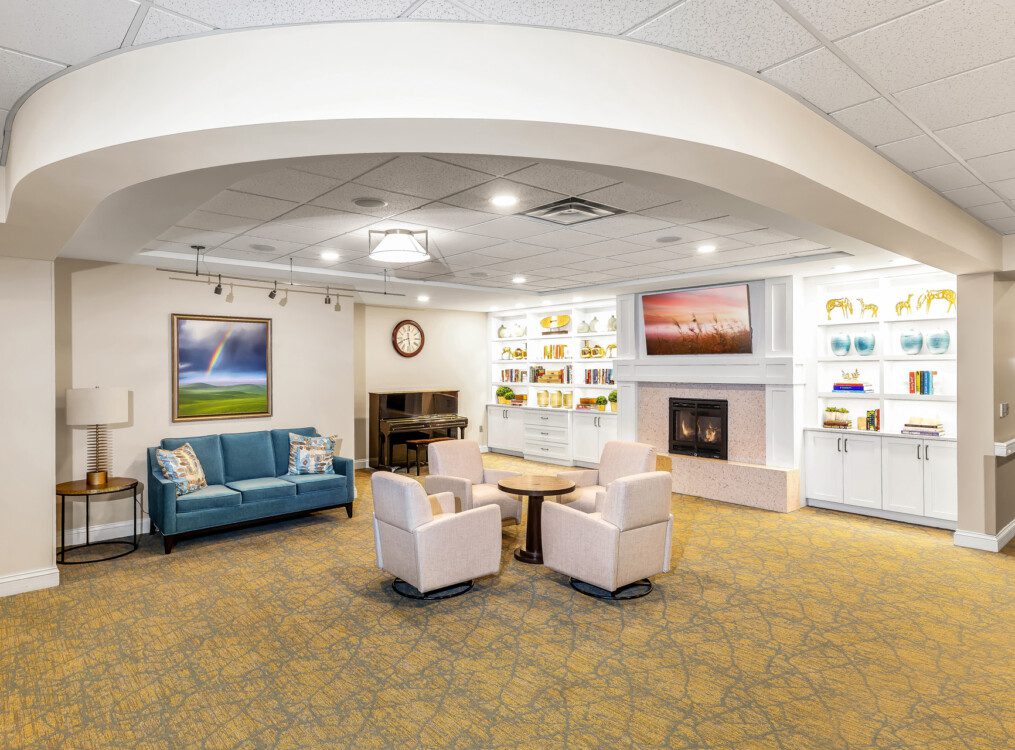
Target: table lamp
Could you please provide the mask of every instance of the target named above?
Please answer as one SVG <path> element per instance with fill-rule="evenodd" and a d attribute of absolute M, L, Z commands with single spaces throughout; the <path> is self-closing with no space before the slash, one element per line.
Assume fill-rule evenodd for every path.
<path fill-rule="evenodd" d="M 128 421 L 128 390 L 124 388 L 95 388 L 68 389 L 66 393 L 66 402 L 67 424 L 71 426 L 85 426 L 89 428 L 86 484 L 95 487 L 104 486 L 107 482 L 110 463 L 110 447 L 107 429 L 108 424 L 124 423 Z"/>

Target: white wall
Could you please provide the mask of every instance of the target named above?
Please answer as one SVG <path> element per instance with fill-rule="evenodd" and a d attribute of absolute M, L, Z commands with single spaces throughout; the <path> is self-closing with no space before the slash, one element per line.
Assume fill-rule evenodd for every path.
<path fill-rule="evenodd" d="M 343 436 L 343 455 L 353 456 L 353 306 L 350 301 L 338 313 L 320 297 L 292 293 L 285 308 L 269 300 L 265 291 L 236 288 L 233 302 L 228 302 L 228 293 L 216 297 L 210 285 L 173 281 L 170 275 L 140 266 L 109 265 L 73 271 L 70 280 L 71 297 L 70 340 L 73 387 L 122 386 L 132 390 L 132 419 L 129 426 L 110 429 L 114 473 L 143 479 L 146 475 L 146 449 L 164 437 L 250 431 L 274 428 L 315 426 L 322 432 Z M 207 314 L 266 317 L 273 319 L 273 417 L 267 418 L 175 423 L 171 422 L 171 386 L 170 313 Z M 93 505 L 92 524 L 131 520 L 130 498 Z M 73 477 L 84 476 L 86 459 L 85 430 L 72 430 L 73 457 L 71 463 Z M 74 526 L 83 525 L 83 505 L 74 515 Z M 57 430 L 68 431 L 61 418 Z M 68 342 L 65 332 L 59 332 L 65 347 Z"/>
<path fill-rule="evenodd" d="M 470 420 L 465 436 L 485 444 L 485 434 L 479 433 L 484 424 L 488 379 L 486 314 L 445 310 L 422 310 L 364 305 L 357 308 L 357 340 L 362 336 L 362 360 L 356 363 L 362 368 L 357 395 L 357 434 L 356 459 L 367 459 L 368 393 L 377 391 L 459 389 L 459 412 Z M 425 335 L 425 346 L 419 355 L 405 359 L 395 352 L 391 343 L 392 328 L 402 319 L 411 319 L 420 324 Z"/>
<path fill-rule="evenodd" d="M 54 390 L 53 264 L 49 262 L 0 258 L 0 350 L 5 358 L 0 375 L 0 470 L 0 596 L 55 585 L 60 580 L 55 565 L 54 532 Z"/>

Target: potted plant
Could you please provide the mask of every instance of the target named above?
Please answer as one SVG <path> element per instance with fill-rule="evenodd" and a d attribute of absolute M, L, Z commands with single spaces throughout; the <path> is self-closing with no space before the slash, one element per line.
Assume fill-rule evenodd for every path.
<path fill-rule="evenodd" d="M 507 386 L 501 386 L 497 388 L 496 394 L 499 404 L 510 404 L 515 397 L 513 389 Z"/>
<path fill-rule="evenodd" d="M 596 398 L 596 406 L 599 411 L 605 411 L 606 406 L 607 402 L 607 398 L 604 396 L 600 396 Z"/>
<path fill-rule="evenodd" d="M 612 412 L 617 412 L 617 390 L 613 389 L 608 395 L 608 400 L 610 404 L 610 408 Z"/>

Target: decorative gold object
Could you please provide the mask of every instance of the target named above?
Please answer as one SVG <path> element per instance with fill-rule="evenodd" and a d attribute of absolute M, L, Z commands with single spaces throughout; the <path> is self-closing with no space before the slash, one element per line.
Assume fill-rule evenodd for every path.
<path fill-rule="evenodd" d="M 543 390 L 537 392 L 537 406 L 542 407 L 547 407 L 549 403 L 550 396 L 549 391 Z"/>
<path fill-rule="evenodd" d="M 606 358 L 613 358 L 616 356 L 617 348 L 617 344 L 613 343 L 609 343 L 606 348 Z"/>
<path fill-rule="evenodd" d="M 860 377 L 860 372 L 858 368 L 852 372 L 842 371 L 842 376 L 844 380 L 849 381 L 859 381 Z"/>
<path fill-rule="evenodd" d="M 571 321 L 570 315 L 558 315 L 556 316 L 550 316 L 543 318 L 540 322 L 541 327 L 546 330 L 541 332 L 544 335 L 567 334 L 567 328 Z"/>
<path fill-rule="evenodd" d="M 550 406 L 553 408 L 561 408 L 563 404 L 563 394 L 561 390 L 556 390 L 550 394 Z"/>
<path fill-rule="evenodd" d="M 831 311 L 837 308 L 841 310 L 843 314 L 843 318 L 849 318 L 853 313 L 853 308 L 852 303 L 849 298 L 836 298 L 827 300 L 826 305 L 826 312 L 829 320 L 831 320 Z"/>
<path fill-rule="evenodd" d="M 865 313 L 870 310 L 873 318 L 878 318 L 878 305 L 873 303 L 866 303 L 863 298 L 857 298 L 857 300 L 861 306 L 860 318 L 863 318 Z"/>
<path fill-rule="evenodd" d="M 942 299 L 949 303 L 945 313 L 950 312 L 956 305 L 956 295 L 954 290 L 948 289 L 943 289 L 939 290 L 928 290 L 918 297 L 917 308 L 919 309 L 925 305 L 926 312 L 929 314 L 931 306 L 931 302 L 936 299 Z"/>
<path fill-rule="evenodd" d="M 573 392 L 565 392 L 563 395 L 563 407 L 569 409 L 573 407 Z"/>
<path fill-rule="evenodd" d="M 513 355 L 514 359 L 519 360 L 525 359 L 527 355 L 526 350 L 519 347 L 514 350 Z"/>
<path fill-rule="evenodd" d="M 912 314 L 911 301 L 914 293 L 909 293 L 906 299 L 897 302 L 895 308 L 897 317 L 901 317 L 903 310 L 908 311 L 909 314 Z"/>
<path fill-rule="evenodd" d="M 592 348 L 591 354 L 592 358 L 604 358 L 606 354 L 606 349 L 597 343 Z"/>
<path fill-rule="evenodd" d="M 505 346 L 502 351 L 502 360 L 508 360 L 512 359 L 513 355 L 512 350 L 510 346 Z"/>
<path fill-rule="evenodd" d="M 585 340 L 580 351 L 580 358 L 585 359 L 591 358 L 592 354 L 592 348 L 590 342 L 587 340 Z"/>

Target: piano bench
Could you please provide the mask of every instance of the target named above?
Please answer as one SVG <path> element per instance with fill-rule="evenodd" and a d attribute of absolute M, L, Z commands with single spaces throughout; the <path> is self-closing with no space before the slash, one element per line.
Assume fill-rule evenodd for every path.
<path fill-rule="evenodd" d="M 425 448 L 431 444 L 454 439 L 449 437 L 435 437 L 423 439 L 412 439 L 406 441 L 406 460 L 405 471 L 408 476 L 410 468 L 409 449 L 413 450 L 415 460 L 416 476 L 420 475 L 421 468 L 420 453 L 421 448 Z"/>

